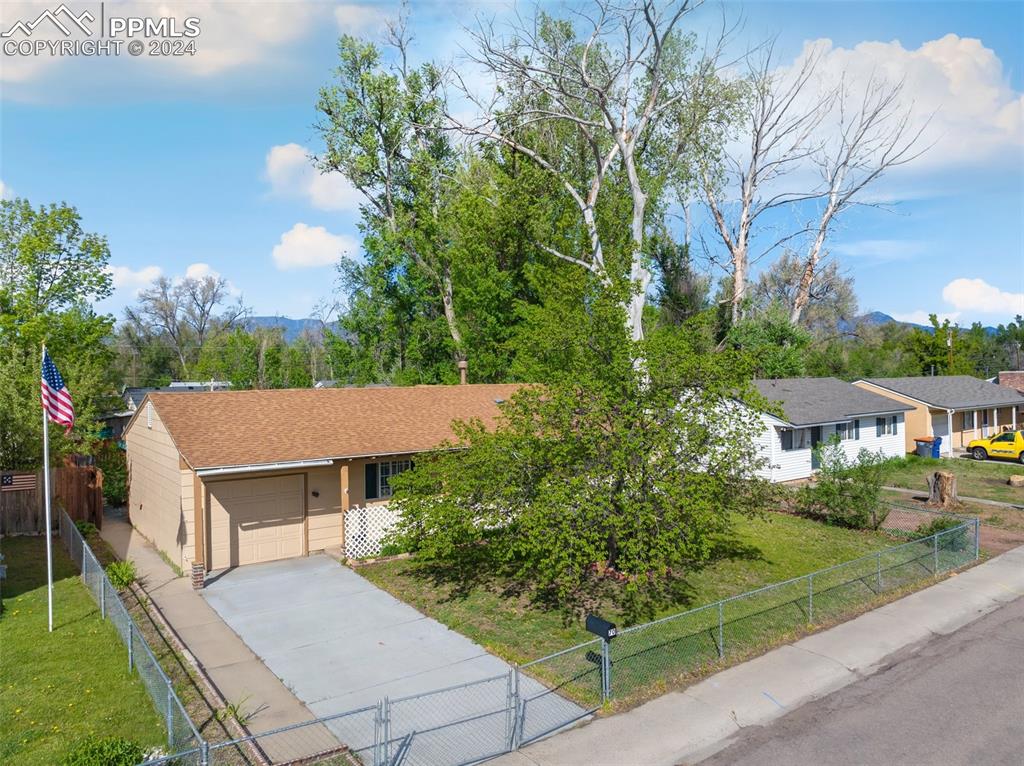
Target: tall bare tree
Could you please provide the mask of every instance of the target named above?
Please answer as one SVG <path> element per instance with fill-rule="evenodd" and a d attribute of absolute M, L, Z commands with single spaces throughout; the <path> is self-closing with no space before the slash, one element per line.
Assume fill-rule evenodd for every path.
<path fill-rule="evenodd" d="M 862 203 L 863 191 L 891 169 L 907 164 L 922 154 L 928 147 L 920 147 L 920 139 L 928 124 L 928 119 L 915 127 L 913 105 L 907 105 L 903 97 L 903 81 L 893 83 L 872 75 L 861 91 L 843 87 L 838 92 L 835 108 L 838 120 L 837 136 L 816 150 L 812 158 L 818 168 L 822 182 L 820 195 L 823 205 L 812 231 L 814 235 L 809 245 L 790 314 L 792 324 L 799 323 L 811 299 L 812 287 L 822 260 L 827 252 L 823 249 L 829 232 L 837 217 L 849 208 Z"/>
<path fill-rule="evenodd" d="M 677 160 L 692 148 L 719 114 L 718 50 L 698 52 L 695 38 L 682 33 L 682 21 L 700 2 L 640 0 L 598 0 L 591 10 L 580 10 L 573 20 L 557 19 L 542 12 L 527 20 L 517 16 L 503 36 L 491 24 L 481 23 L 472 34 L 475 49 L 469 58 L 493 77 L 493 97 L 484 100 L 460 80 L 462 91 L 475 103 L 482 116 L 471 120 L 449 114 L 452 123 L 463 133 L 508 147 L 550 173 L 578 211 L 589 245 L 584 253 L 565 252 L 547 243 L 536 243 L 552 255 L 588 270 L 607 286 L 625 287 L 624 307 L 632 339 L 643 338 L 642 317 L 652 274 L 644 246 L 649 204 L 677 169 Z M 617 174 L 628 189 L 630 202 L 628 267 L 620 275 L 618 265 L 609 262 L 597 211 L 612 173 Z M 563 128 L 573 129 L 586 149 L 585 170 L 579 173 L 579 156 L 566 150 L 564 142 L 546 140 Z"/>
<path fill-rule="evenodd" d="M 814 191 L 790 191 L 783 187 L 784 179 L 811 156 L 816 147 L 814 134 L 827 113 L 835 96 L 834 92 L 812 94 L 812 79 L 818 59 L 814 54 L 805 58 L 800 68 L 794 71 L 779 71 L 774 55 L 774 44 L 770 43 L 747 57 L 746 94 L 744 101 L 742 128 L 747 142 L 723 153 L 721 164 L 716 167 L 706 163 L 701 169 L 702 190 L 717 234 L 728 252 L 731 283 L 731 316 L 733 324 L 741 320 L 749 293 L 750 266 L 758 260 L 801 232 L 788 232 L 775 237 L 765 250 L 751 257 L 751 243 L 759 219 L 773 209 L 816 196 Z"/>

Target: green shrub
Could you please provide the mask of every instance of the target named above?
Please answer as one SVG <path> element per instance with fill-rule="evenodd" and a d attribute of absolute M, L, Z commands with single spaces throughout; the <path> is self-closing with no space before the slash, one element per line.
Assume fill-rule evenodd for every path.
<path fill-rule="evenodd" d="M 97 464 L 103 473 L 103 494 L 107 503 L 113 506 L 124 506 L 127 501 L 127 467 L 125 451 L 113 444 L 107 444 L 96 455 Z"/>
<path fill-rule="evenodd" d="M 93 523 L 83 520 L 75 521 L 75 526 L 81 535 L 86 538 L 99 531 Z"/>
<path fill-rule="evenodd" d="M 144 759 L 145 749 L 139 744 L 131 740 L 119 737 L 100 737 L 90 735 L 75 744 L 65 755 L 61 762 L 61 766 L 134 766 Z"/>
<path fill-rule="evenodd" d="M 821 466 L 814 483 L 802 486 L 797 494 L 797 508 L 801 514 L 839 526 L 857 529 L 877 529 L 884 523 L 889 511 L 880 498 L 885 479 L 893 463 L 880 452 L 874 453 L 862 448 L 856 459 L 848 458 L 841 443 L 834 439 L 817 447 L 815 451 Z"/>
<path fill-rule="evenodd" d="M 915 539 L 923 539 L 959 527 L 965 523 L 963 519 L 951 516 L 942 515 L 935 518 L 931 522 L 921 524 L 914 533 Z M 968 532 L 956 535 L 947 535 L 941 538 L 939 542 L 941 547 L 957 551 L 965 550 L 970 542 L 973 542 L 972 537 Z"/>
<path fill-rule="evenodd" d="M 112 585 L 118 590 L 123 590 L 128 588 L 137 579 L 137 575 L 134 563 L 130 560 L 112 562 L 106 568 L 106 574 Z"/>

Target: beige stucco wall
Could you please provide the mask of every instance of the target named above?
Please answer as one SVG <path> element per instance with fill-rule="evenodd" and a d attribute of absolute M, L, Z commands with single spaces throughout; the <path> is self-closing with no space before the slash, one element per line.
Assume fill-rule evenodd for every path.
<path fill-rule="evenodd" d="M 187 515 L 182 508 L 183 473 L 179 466 L 179 453 L 154 407 L 150 428 L 145 410 L 141 411 L 125 434 L 126 449 L 129 477 L 128 509 L 131 522 L 140 533 L 151 541 L 182 569 L 188 566 L 187 560 L 191 555 L 191 530 L 194 520 L 190 509 Z"/>
<path fill-rule="evenodd" d="M 908 453 L 914 451 L 916 447 L 914 438 L 931 435 L 930 415 L 927 406 L 864 381 L 858 381 L 853 384 L 864 389 L 915 408 L 904 413 L 905 419 L 905 449 Z"/>

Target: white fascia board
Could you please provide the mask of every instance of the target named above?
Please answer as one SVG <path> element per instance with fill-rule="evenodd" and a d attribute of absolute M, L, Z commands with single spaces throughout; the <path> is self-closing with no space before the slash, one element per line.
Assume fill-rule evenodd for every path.
<path fill-rule="evenodd" d="M 334 460 L 328 459 L 318 459 L 258 464 L 242 465 L 200 469 L 196 470 L 196 475 L 203 478 L 220 475 L 285 470 L 300 468 L 331 466 Z"/>

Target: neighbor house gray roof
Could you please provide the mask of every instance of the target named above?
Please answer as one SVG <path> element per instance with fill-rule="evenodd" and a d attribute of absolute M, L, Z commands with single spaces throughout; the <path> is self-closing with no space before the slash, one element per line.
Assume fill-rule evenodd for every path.
<path fill-rule="evenodd" d="M 871 378 L 863 379 L 867 382 L 938 408 L 949 409 L 969 409 L 986 407 L 1024 404 L 1024 395 L 1007 387 L 964 375 L 950 376 L 885 378 Z"/>
<path fill-rule="evenodd" d="M 912 407 L 881 395 L 872 393 L 832 377 L 818 378 L 796 378 L 756 380 L 753 384 L 765 398 L 780 405 L 786 421 L 797 426 L 802 426 L 846 421 L 861 416 L 892 413 L 912 410 Z"/>

